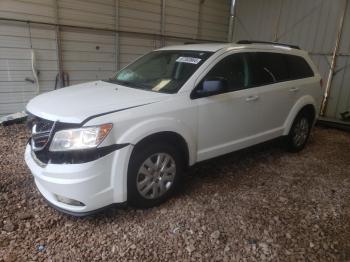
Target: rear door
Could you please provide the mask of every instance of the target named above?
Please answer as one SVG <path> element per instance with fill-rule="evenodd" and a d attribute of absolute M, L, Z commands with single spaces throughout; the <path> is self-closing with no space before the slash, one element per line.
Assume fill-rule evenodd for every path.
<path fill-rule="evenodd" d="M 298 89 L 292 81 L 290 81 L 290 75 L 286 55 L 281 53 L 263 52 L 254 52 L 249 53 L 250 57 L 249 64 L 250 64 L 252 80 L 251 83 L 251 88 L 256 90 L 259 97 L 260 107 L 259 117 L 256 118 L 258 129 L 257 135 L 260 139 L 262 141 L 273 138 L 282 134 L 283 130 L 283 126 L 286 119 L 297 98 Z"/>
<path fill-rule="evenodd" d="M 292 86 L 289 90 L 290 94 L 289 93 L 289 98 L 293 104 L 297 102 L 298 99 L 305 95 L 310 95 L 314 97 L 317 103 L 320 103 L 321 97 L 322 95 L 320 85 L 320 78 L 314 78 L 315 74 L 309 64 L 304 58 L 300 56 L 290 55 L 286 55 L 287 62 L 288 66 L 289 76 L 292 82 Z"/>

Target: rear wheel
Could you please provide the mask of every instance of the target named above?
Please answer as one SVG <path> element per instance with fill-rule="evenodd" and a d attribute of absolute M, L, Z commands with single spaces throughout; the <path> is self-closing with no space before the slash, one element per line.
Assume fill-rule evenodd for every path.
<path fill-rule="evenodd" d="M 128 203 L 135 207 L 146 208 L 156 206 L 163 202 L 173 194 L 179 184 L 180 176 L 183 170 L 183 161 L 176 147 L 169 144 L 145 144 L 136 147 L 130 159 L 128 173 Z"/>
<path fill-rule="evenodd" d="M 290 131 L 286 139 L 286 143 L 288 151 L 293 152 L 298 152 L 302 150 L 305 146 L 308 140 L 310 133 L 313 119 L 311 119 L 309 115 L 302 111 L 298 115 L 295 119 L 293 123 Z"/>

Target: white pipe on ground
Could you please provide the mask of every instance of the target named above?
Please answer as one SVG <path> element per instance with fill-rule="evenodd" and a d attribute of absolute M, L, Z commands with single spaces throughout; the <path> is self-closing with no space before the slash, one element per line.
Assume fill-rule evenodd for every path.
<path fill-rule="evenodd" d="M 40 92 L 40 88 L 38 76 L 38 72 L 36 66 L 36 55 L 34 49 L 31 49 L 31 67 L 34 80 L 36 87 L 36 93 L 39 94 Z"/>

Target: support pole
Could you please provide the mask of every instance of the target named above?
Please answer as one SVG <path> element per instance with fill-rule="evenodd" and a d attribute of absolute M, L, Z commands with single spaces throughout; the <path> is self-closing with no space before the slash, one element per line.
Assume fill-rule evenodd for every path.
<path fill-rule="evenodd" d="M 63 66 L 62 52 L 61 45 L 61 37 L 59 21 L 59 15 L 58 4 L 57 0 L 54 1 L 56 24 L 55 28 L 56 36 L 56 40 L 57 56 L 58 70 L 58 74 L 56 80 L 56 84 L 55 89 L 64 87 L 64 83 Z"/>
<path fill-rule="evenodd" d="M 197 32 L 196 36 L 198 36 L 195 38 L 200 39 L 202 35 L 202 20 L 203 10 L 203 6 L 205 2 L 205 0 L 200 0 L 199 3 L 198 13 L 197 26 Z"/>
<path fill-rule="evenodd" d="M 160 26 L 161 42 L 161 47 L 164 47 L 165 45 L 165 17 L 166 13 L 165 15 L 166 7 L 166 0 L 161 0 L 161 17 Z"/>
<path fill-rule="evenodd" d="M 280 20 L 282 12 L 283 6 L 283 0 L 280 0 L 279 12 L 276 20 L 275 30 L 274 41 L 277 42 L 278 40 L 279 28 L 280 24 Z"/>
<path fill-rule="evenodd" d="M 327 108 L 328 100 L 330 93 L 331 87 L 337 60 L 337 55 L 339 50 L 342 34 L 344 23 L 346 13 L 348 5 L 348 0 L 345 0 L 345 4 L 342 15 L 340 21 L 335 46 L 333 51 L 331 64 L 326 84 L 326 86 L 322 103 L 320 113 L 321 116 L 324 116 Z"/>
<path fill-rule="evenodd" d="M 115 0 L 115 68 L 116 70 L 114 71 L 118 71 L 120 68 L 120 62 L 119 64 L 120 56 L 120 41 L 119 26 L 120 22 L 119 21 L 119 0 Z"/>
<path fill-rule="evenodd" d="M 228 42 L 232 42 L 233 41 L 234 31 L 235 17 L 236 9 L 236 5 L 238 0 L 231 0 L 230 13 L 229 22 L 228 35 L 227 40 Z"/>

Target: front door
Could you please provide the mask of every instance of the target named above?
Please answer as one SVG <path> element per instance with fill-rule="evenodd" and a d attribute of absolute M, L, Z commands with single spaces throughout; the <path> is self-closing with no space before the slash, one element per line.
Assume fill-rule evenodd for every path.
<path fill-rule="evenodd" d="M 198 140 L 197 142 L 198 150 L 197 160 L 200 161 L 224 154 L 246 146 L 251 140 L 250 138 L 259 132 L 259 127 L 256 123 L 256 119 L 260 117 L 260 103 L 258 90 L 254 88 L 248 88 L 250 85 L 250 75 L 247 55 L 242 53 L 227 56 L 217 63 L 207 74 L 200 83 L 196 89 L 199 90 L 203 88 L 203 83 L 205 80 L 218 79 L 224 79 L 227 83 L 227 89 L 219 94 L 195 99 L 198 107 Z"/>

